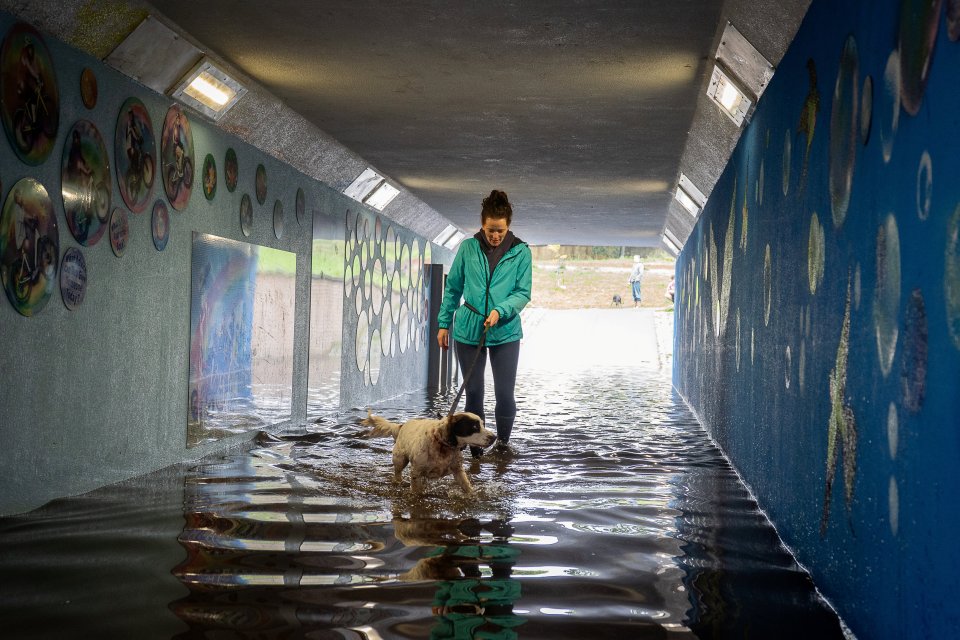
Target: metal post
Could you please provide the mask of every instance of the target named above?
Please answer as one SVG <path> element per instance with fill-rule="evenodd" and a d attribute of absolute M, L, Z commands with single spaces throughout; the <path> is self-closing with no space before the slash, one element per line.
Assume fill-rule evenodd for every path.
<path fill-rule="evenodd" d="M 438 330 L 437 317 L 439 312 L 443 294 L 444 287 L 443 264 L 438 264 L 425 264 L 429 287 L 429 304 L 428 364 L 427 387 L 428 392 L 435 393 L 440 390 L 446 369 L 447 355 L 440 349 L 436 339 Z"/>

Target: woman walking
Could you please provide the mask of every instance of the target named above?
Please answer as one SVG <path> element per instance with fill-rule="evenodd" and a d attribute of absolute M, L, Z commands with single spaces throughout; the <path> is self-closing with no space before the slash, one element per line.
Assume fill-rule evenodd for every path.
<path fill-rule="evenodd" d="M 529 247 L 509 230 L 512 219 L 512 208 L 504 191 L 493 190 L 482 202 L 481 230 L 461 243 L 448 275 L 438 320 L 438 343 L 443 350 L 449 348 L 451 323 L 459 364 L 465 373 L 476 355 L 477 362 L 469 378 L 465 382 L 465 410 L 484 418 L 484 375 L 488 352 L 494 381 L 497 448 L 507 448 L 516 416 L 515 385 L 522 331 L 520 313 L 531 298 L 532 259 Z M 472 456 L 479 457 L 482 452 L 481 448 L 471 447 Z M 482 340 L 485 345 L 477 353 Z"/>

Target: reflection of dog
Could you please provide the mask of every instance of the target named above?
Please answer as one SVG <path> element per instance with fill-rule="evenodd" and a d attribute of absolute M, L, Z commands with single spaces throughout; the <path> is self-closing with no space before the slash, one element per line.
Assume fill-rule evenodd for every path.
<path fill-rule="evenodd" d="M 622 304 L 622 299 L 620 295 L 618 294 L 614 294 L 612 300 L 613 305 L 618 307 L 623 305 Z"/>
<path fill-rule="evenodd" d="M 394 536 L 406 547 L 422 547 L 432 549 L 426 556 L 417 560 L 416 565 L 407 571 L 397 576 L 402 581 L 439 580 L 450 580 L 480 575 L 478 558 L 465 558 L 449 552 L 462 544 L 478 544 L 481 527 L 480 522 L 473 519 L 455 521 L 431 518 L 393 518 Z"/>
<path fill-rule="evenodd" d="M 484 427 L 482 419 L 473 413 L 463 412 L 437 419 L 425 418 L 410 420 L 402 424 L 397 424 L 368 412 L 368 416 L 361 424 L 373 427 L 369 437 L 392 436 L 395 440 L 393 451 L 393 462 L 395 478 L 398 482 L 405 467 L 410 464 L 411 489 L 421 491 L 428 479 L 438 479 L 451 473 L 465 493 L 472 492 L 473 488 L 463 468 L 460 449 L 468 445 L 482 447 L 490 446 L 496 438 L 495 434 Z"/>

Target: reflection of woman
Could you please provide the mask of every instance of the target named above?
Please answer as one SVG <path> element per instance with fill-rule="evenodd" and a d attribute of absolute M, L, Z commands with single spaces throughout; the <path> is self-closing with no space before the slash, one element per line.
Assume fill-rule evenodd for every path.
<path fill-rule="evenodd" d="M 441 349 L 449 348 L 451 323 L 460 367 L 466 372 L 476 355 L 476 367 L 465 383 L 466 397 L 465 410 L 484 417 L 484 374 L 488 351 L 494 380 L 497 447 L 505 447 L 510 438 L 517 410 L 514 392 L 522 331 L 520 313 L 530 300 L 532 279 L 532 258 L 528 245 L 508 231 L 512 220 L 512 208 L 505 193 L 494 189 L 482 202 L 481 229 L 474 236 L 463 241 L 451 266 L 438 318 L 439 329 L 437 337 Z M 470 453 L 479 458 L 481 449 L 472 447 Z M 478 346 L 485 337 L 485 347 L 478 352 Z"/>

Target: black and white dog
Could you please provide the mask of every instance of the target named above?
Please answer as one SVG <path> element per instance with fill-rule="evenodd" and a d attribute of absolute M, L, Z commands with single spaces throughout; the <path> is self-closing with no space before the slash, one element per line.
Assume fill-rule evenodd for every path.
<path fill-rule="evenodd" d="M 612 303 L 613 305 L 618 307 L 622 306 L 622 299 L 620 295 L 618 294 L 614 294 L 612 299 Z"/>
<path fill-rule="evenodd" d="M 368 417 L 361 423 L 372 428 L 367 437 L 381 437 L 392 436 L 395 441 L 392 455 L 395 478 L 398 483 L 402 478 L 402 471 L 410 465 L 411 490 L 422 491 L 428 479 L 439 479 L 451 473 L 465 494 L 472 492 L 473 488 L 463 468 L 463 461 L 460 449 L 466 446 L 489 447 L 494 441 L 497 435 L 484 427 L 482 419 L 473 413 L 463 412 L 437 419 L 421 418 L 410 420 L 402 424 L 393 423 L 368 411 Z"/>

